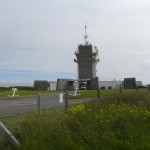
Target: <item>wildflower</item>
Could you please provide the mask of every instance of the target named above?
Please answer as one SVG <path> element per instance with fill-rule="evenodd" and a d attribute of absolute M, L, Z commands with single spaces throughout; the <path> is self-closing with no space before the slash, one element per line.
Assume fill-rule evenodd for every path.
<path fill-rule="evenodd" d="M 85 105 L 84 104 L 80 104 L 75 106 L 74 106 L 70 108 L 69 107 L 69 112 L 74 113 L 72 114 L 82 113 L 85 109 Z"/>

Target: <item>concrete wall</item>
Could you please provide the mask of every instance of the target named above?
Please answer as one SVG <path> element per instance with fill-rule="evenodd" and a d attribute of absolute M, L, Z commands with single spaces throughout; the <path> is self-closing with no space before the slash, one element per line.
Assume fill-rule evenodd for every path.
<path fill-rule="evenodd" d="M 90 90 L 95 90 L 99 88 L 99 82 L 97 76 L 96 78 L 92 78 L 91 80 L 87 82 L 87 89 Z"/>
<path fill-rule="evenodd" d="M 57 79 L 57 88 L 55 89 L 60 90 L 73 90 L 73 81 L 70 81 L 70 79 Z"/>
<path fill-rule="evenodd" d="M 48 90 L 49 86 L 49 85 L 48 81 L 44 80 L 35 80 L 34 83 L 34 89 L 37 90 Z"/>
<path fill-rule="evenodd" d="M 134 78 L 124 78 L 124 88 L 127 89 L 135 89 L 136 87 L 136 79 Z"/>
<path fill-rule="evenodd" d="M 67 90 L 68 88 L 68 79 L 57 79 L 57 86 L 56 90 Z"/>
<path fill-rule="evenodd" d="M 79 48 L 79 53 L 75 56 L 77 56 L 78 64 L 79 75 L 79 79 L 86 79 L 90 78 L 89 79 L 93 77 L 92 70 L 93 72 L 92 66 L 93 68 L 92 63 L 92 45 L 81 45 L 77 48 Z"/>

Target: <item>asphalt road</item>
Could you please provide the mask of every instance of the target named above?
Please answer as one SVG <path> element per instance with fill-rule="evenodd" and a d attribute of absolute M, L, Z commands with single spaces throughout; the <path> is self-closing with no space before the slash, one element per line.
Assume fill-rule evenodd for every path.
<path fill-rule="evenodd" d="M 16 97 L 3 100 L 0 100 L 0 118 L 12 115 L 19 114 L 20 114 L 33 111 L 38 109 L 38 104 L 39 106 L 38 100 L 38 96 L 28 96 L 24 97 Z M 51 94 L 41 95 L 40 100 L 40 107 L 43 108 L 56 108 L 60 106 L 64 107 L 64 102 L 62 103 L 59 102 L 59 94 L 61 93 L 53 93 Z M 78 103 L 85 102 L 92 100 L 93 99 L 89 98 L 85 99 L 69 99 L 68 101 L 69 105 Z"/>

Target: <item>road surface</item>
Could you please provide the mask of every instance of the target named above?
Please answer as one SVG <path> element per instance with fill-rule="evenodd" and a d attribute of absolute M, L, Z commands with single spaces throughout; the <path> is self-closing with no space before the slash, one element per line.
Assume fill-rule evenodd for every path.
<path fill-rule="evenodd" d="M 30 112 L 36 110 L 37 110 L 38 106 L 38 96 L 27 96 L 23 97 L 19 97 L 6 99 L 4 100 L 0 100 L 0 118 L 12 115 L 26 113 L 26 112 Z M 59 94 L 61 93 L 53 93 L 51 94 L 41 95 L 40 100 L 40 107 L 43 108 L 56 108 L 60 106 L 64 107 L 64 101 L 63 103 L 59 103 Z M 84 102 L 86 102 L 92 100 L 88 98 L 86 99 L 70 99 L 68 100 L 69 104 L 74 104 Z"/>

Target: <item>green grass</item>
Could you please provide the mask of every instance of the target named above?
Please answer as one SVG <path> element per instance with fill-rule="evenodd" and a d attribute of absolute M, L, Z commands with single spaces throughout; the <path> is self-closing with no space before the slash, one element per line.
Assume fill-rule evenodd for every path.
<path fill-rule="evenodd" d="M 10 125 L 9 119 L 4 121 L 12 129 L 14 134 L 21 143 L 20 150 L 42 150 L 59 150 L 57 149 L 66 150 L 126 150 L 141 150 L 150 149 L 150 97 L 150 92 L 132 92 L 128 91 L 127 93 L 117 94 L 111 94 L 111 96 L 104 97 L 100 100 L 95 101 L 83 104 L 75 105 L 70 106 L 67 114 L 63 113 L 53 113 L 53 115 L 46 110 L 41 114 L 41 117 L 37 117 L 36 114 L 31 114 L 26 117 L 19 123 L 15 125 Z M 16 126 L 16 128 L 13 127 Z"/>
<path fill-rule="evenodd" d="M 61 91 L 55 91 L 57 90 L 53 91 L 42 91 L 28 90 L 18 90 L 18 92 L 17 90 L 15 95 L 24 96 L 32 95 L 36 95 L 40 93 L 43 94 L 52 93 L 56 93 Z M 0 97 L 8 97 L 9 94 L 10 96 L 14 93 L 10 90 L 0 90 Z"/>
<path fill-rule="evenodd" d="M 125 91 L 121 94 L 115 93 L 109 93 L 110 91 L 105 91 L 107 96 L 103 96 L 100 100 L 70 106 L 68 113 L 62 113 L 62 108 L 60 112 L 53 110 L 43 110 L 41 115 L 39 118 L 36 112 L 12 117 L 5 118 L 2 120 L 6 125 L 14 134 L 21 143 L 20 150 L 27 150 L 25 149 L 34 150 L 59 150 L 57 149 L 66 150 L 128 150 L 141 150 L 150 149 L 150 96 L 150 92 L 142 91 L 137 92 L 130 90 Z M 4 143 L 0 148 L 2 149 L 8 145 L 7 141 L 3 141 Z"/>
<path fill-rule="evenodd" d="M 97 97 L 97 90 L 81 90 L 76 93 L 81 95 L 75 96 L 69 95 L 69 98 L 73 99 L 84 98 L 88 98 Z M 104 97 L 102 96 L 108 96 L 120 93 L 119 89 L 112 89 L 110 90 L 100 90 L 100 96 Z M 122 92 L 123 93 L 127 94 L 128 93 L 136 92 L 136 90 L 134 89 L 123 89 Z M 149 90 L 147 89 L 139 89 L 139 92 L 146 92 Z M 74 93 L 73 91 L 72 93 Z"/>
<path fill-rule="evenodd" d="M 40 117 L 38 112 L 38 111 L 31 112 L 23 114 L 18 115 L 10 116 L 3 118 L 0 119 L 0 120 L 7 128 L 8 129 L 14 134 L 17 132 L 18 132 L 18 130 L 22 124 L 28 120 L 28 121 L 32 119 L 36 119 L 38 118 L 39 120 L 41 116 L 42 117 L 46 119 L 45 117 L 50 116 L 49 120 L 50 119 L 51 120 L 56 119 L 54 118 L 58 116 L 64 111 L 64 107 L 63 106 L 59 106 L 59 107 L 48 109 L 43 109 L 42 108 L 41 113 Z M 12 146 L 3 135 L 0 134 L 0 150 L 4 150 L 3 149 L 7 150 L 8 149 L 12 150 L 13 148 Z"/>

